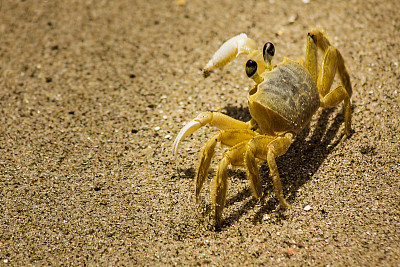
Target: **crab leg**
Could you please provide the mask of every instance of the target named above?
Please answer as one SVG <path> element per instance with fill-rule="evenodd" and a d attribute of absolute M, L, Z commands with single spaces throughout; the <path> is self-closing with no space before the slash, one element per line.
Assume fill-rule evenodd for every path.
<path fill-rule="evenodd" d="M 248 174 L 255 196 L 259 198 L 262 196 L 260 178 L 258 168 L 256 162 L 256 158 L 261 159 L 268 162 L 268 164 L 270 171 L 270 175 L 273 181 L 274 189 L 276 198 L 279 200 L 281 206 L 285 208 L 290 208 L 290 204 L 287 203 L 283 196 L 283 191 L 275 159 L 277 157 L 285 154 L 291 143 L 293 136 L 291 133 L 286 133 L 285 136 L 271 140 L 271 137 L 265 136 L 260 136 L 251 140 L 247 146 L 245 157 L 245 162 Z"/>
<path fill-rule="evenodd" d="M 313 78 L 314 82 L 317 83 L 318 75 L 318 60 L 317 55 L 318 57 L 318 52 L 316 43 L 314 39 L 315 38 L 313 34 L 309 33 L 308 32 L 307 39 L 306 54 L 304 63 L 305 67 L 310 73 Z"/>
<path fill-rule="evenodd" d="M 178 134 L 174 142 L 173 147 L 173 152 L 176 157 L 179 146 L 182 140 L 200 128 L 208 124 L 216 127 L 222 130 L 227 129 L 250 129 L 251 127 L 250 122 L 243 122 L 230 117 L 224 114 L 217 112 L 202 112 L 194 119 L 184 126 Z"/>
<path fill-rule="evenodd" d="M 195 190 L 196 194 L 196 201 L 199 202 L 200 192 L 203 186 L 204 182 L 207 177 L 208 171 L 217 143 L 220 143 L 227 146 L 232 147 L 242 142 L 249 140 L 257 134 L 254 131 L 246 129 L 228 129 L 220 131 L 208 140 L 202 149 L 200 155 L 200 159 L 196 174 L 196 186 Z M 243 165 L 243 156 L 242 159 L 238 164 Z"/>
<path fill-rule="evenodd" d="M 314 79 L 316 79 L 322 107 L 327 108 L 335 106 L 344 101 L 345 117 L 345 137 L 350 135 L 351 123 L 351 103 L 350 98 L 352 94 L 352 88 L 349 75 L 345 66 L 343 58 L 339 51 L 335 47 L 331 45 L 329 41 L 321 30 L 315 29 L 308 34 L 307 43 L 307 48 L 305 62 L 305 66 L 310 72 Z M 317 58 L 317 47 L 324 51 L 324 54 L 319 73 L 316 72 L 318 67 Z M 338 72 L 342 85 L 339 86 L 330 92 L 330 90 L 337 72 Z"/>
<path fill-rule="evenodd" d="M 248 142 L 248 140 L 240 143 L 232 147 L 224 153 L 223 157 L 218 166 L 218 169 L 215 177 L 213 181 L 213 188 L 212 199 L 215 206 L 215 222 L 217 227 L 219 227 L 221 223 L 222 212 L 224 208 L 226 199 L 227 190 L 228 182 L 228 178 L 227 169 L 229 165 L 236 166 L 244 166 L 244 154 L 246 150 L 246 145 Z"/>
<path fill-rule="evenodd" d="M 229 63 L 234 60 L 234 58 L 242 54 L 247 54 L 258 48 L 254 40 L 248 38 L 246 34 L 242 33 L 225 42 L 221 46 L 213 56 L 211 60 L 207 64 L 204 69 L 203 72 L 204 77 L 207 77 L 213 69 L 217 68 L 221 68 Z"/>
<path fill-rule="evenodd" d="M 321 100 L 321 106 L 324 108 L 328 108 L 336 106 L 341 102 L 343 101 L 344 103 L 345 126 L 345 136 L 349 136 L 350 135 L 351 123 L 351 106 L 350 97 L 345 87 L 340 85 L 330 92 L 324 97 Z"/>
<path fill-rule="evenodd" d="M 263 196 L 260 176 L 259 175 L 256 158 L 260 158 L 266 160 L 266 147 L 270 144 L 276 142 L 277 139 L 273 137 L 253 134 L 248 130 L 250 132 L 242 132 L 241 134 L 243 141 L 232 147 L 224 153 L 223 157 L 218 166 L 218 169 L 213 184 L 213 202 L 215 206 L 215 216 L 216 226 L 220 226 L 222 214 L 225 204 L 226 199 L 228 178 L 227 171 L 229 165 L 234 166 L 246 166 L 248 173 L 249 183 L 255 198 L 259 199 Z M 278 189 L 281 188 L 279 180 Z"/>

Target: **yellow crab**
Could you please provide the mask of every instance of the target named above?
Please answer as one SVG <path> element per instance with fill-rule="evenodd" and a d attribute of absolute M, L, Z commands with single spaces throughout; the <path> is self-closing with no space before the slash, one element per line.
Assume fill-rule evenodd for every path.
<path fill-rule="evenodd" d="M 203 112 L 183 127 L 175 139 L 173 146 L 173 152 L 176 156 L 180 142 L 199 128 L 208 124 L 220 129 L 203 147 L 200 156 L 200 161 L 196 172 L 195 191 L 197 203 L 209 169 L 216 145 L 220 143 L 230 147 L 223 155 L 218 167 L 214 181 L 212 199 L 215 206 L 215 225 L 220 225 L 227 192 L 227 169 L 229 165 L 245 167 L 254 197 L 260 199 L 263 195 L 257 161 L 267 161 L 274 186 L 275 195 L 282 207 L 287 208 L 291 207 L 284 198 L 278 170 L 275 159 L 287 152 L 295 135 L 299 133 L 308 123 L 319 107 L 330 108 L 344 102 L 345 128 L 345 137 L 349 135 L 351 124 L 351 104 L 350 99 L 352 91 L 349 75 L 345 67 L 343 58 L 339 51 L 331 45 L 329 41 L 322 31 L 318 29 L 313 29 L 308 33 L 305 60 L 300 59 L 296 61 L 286 59 L 276 66 L 271 65 L 275 50 L 273 43 L 266 43 L 262 50 L 257 49 L 255 41 L 249 38 L 243 33 L 228 40 L 215 53 L 204 69 L 203 73 L 206 78 L 213 69 L 223 67 L 240 54 L 247 54 L 246 74 L 256 82 L 248 94 L 249 109 L 252 119 L 246 123 L 217 112 Z M 341 85 L 330 91 L 336 72 L 339 74 Z M 317 56 L 318 49 L 322 50 L 324 54 L 319 72 Z"/>

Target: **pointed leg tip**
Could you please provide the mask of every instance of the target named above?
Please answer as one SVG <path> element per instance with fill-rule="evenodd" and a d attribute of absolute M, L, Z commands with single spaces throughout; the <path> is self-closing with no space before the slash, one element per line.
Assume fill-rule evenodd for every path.
<path fill-rule="evenodd" d="M 313 33 L 309 32 L 308 35 L 314 42 L 316 41 L 315 36 Z"/>
<path fill-rule="evenodd" d="M 192 120 L 184 126 L 178 134 L 175 140 L 174 141 L 172 149 L 173 155 L 176 159 L 178 149 L 181 142 L 186 137 L 194 132 L 202 126 L 200 122 L 193 120 Z"/>
<path fill-rule="evenodd" d="M 345 130 L 342 137 L 339 142 L 342 143 L 345 141 L 350 138 L 353 133 L 353 130 L 349 129 L 347 130 Z"/>
<path fill-rule="evenodd" d="M 196 191 L 196 197 L 195 195 L 196 204 L 200 204 L 201 203 L 200 194 L 200 193 Z"/>
<path fill-rule="evenodd" d="M 174 144 L 173 142 L 172 152 L 174 161 L 178 160 L 177 159 L 177 153 L 180 141 L 180 140 L 177 139 L 179 138 L 175 139 Z"/>
<path fill-rule="evenodd" d="M 203 70 L 203 77 L 206 78 L 210 76 L 211 72 L 210 70 L 204 69 Z"/>
<path fill-rule="evenodd" d="M 284 198 L 280 198 L 279 200 L 280 204 L 280 207 L 284 209 L 292 209 L 292 207 Z"/>
<path fill-rule="evenodd" d="M 216 217 L 215 222 L 215 229 L 216 231 L 220 231 L 221 229 L 221 227 L 222 223 L 220 217 L 218 220 Z"/>

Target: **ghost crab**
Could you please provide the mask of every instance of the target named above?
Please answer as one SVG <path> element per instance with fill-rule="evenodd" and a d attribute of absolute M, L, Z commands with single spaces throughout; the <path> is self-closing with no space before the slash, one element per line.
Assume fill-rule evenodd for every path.
<path fill-rule="evenodd" d="M 322 30 L 314 29 L 307 34 L 307 40 L 305 60 L 300 59 L 296 61 L 286 59 L 275 67 L 271 62 L 276 51 L 272 43 L 266 43 L 262 50 L 257 48 L 256 42 L 243 33 L 228 40 L 220 47 L 205 67 L 203 73 L 206 78 L 214 68 L 222 68 L 240 54 L 247 54 L 246 73 L 255 83 L 248 94 L 249 109 L 252 119 L 246 123 L 217 112 L 203 112 L 183 127 L 175 139 L 173 146 L 173 152 L 176 156 L 180 142 L 186 137 L 207 124 L 214 126 L 221 130 L 209 139 L 201 150 L 199 163 L 196 174 L 195 189 L 196 201 L 199 202 L 201 189 L 207 176 L 216 145 L 220 143 L 230 147 L 223 155 L 222 159 L 219 163 L 214 182 L 212 197 L 215 208 L 215 225 L 220 225 L 227 192 L 227 166 L 245 166 L 253 196 L 260 200 L 263 196 L 260 176 L 257 165 L 257 161 L 267 161 L 273 183 L 275 195 L 282 207 L 286 208 L 290 207 L 283 196 L 282 187 L 275 159 L 286 153 L 295 135 L 299 133 L 308 123 L 319 107 L 329 108 L 344 102 L 345 128 L 344 138 L 349 135 L 351 124 L 351 104 L 350 99 L 352 91 L 349 75 L 345 67 L 343 57 L 337 49 L 332 46 Z M 336 72 L 339 74 L 341 85 L 330 91 Z M 323 50 L 323 57 L 320 69 L 318 72 L 318 49 Z"/>

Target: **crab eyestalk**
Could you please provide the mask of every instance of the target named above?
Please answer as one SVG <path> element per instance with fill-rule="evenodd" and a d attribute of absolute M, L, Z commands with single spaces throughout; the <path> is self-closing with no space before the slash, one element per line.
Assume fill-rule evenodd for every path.
<path fill-rule="evenodd" d="M 245 68 L 247 76 L 255 81 L 257 85 L 265 80 L 258 74 L 257 69 L 257 62 L 252 60 L 248 60 L 246 63 L 246 68 Z"/>
<path fill-rule="evenodd" d="M 272 63 L 272 59 L 275 53 L 275 48 L 273 44 L 269 42 L 268 42 L 264 45 L 263 50 L 263 56 L 266 67 L 266 70 L 267 68 L 270 72 L 273 68 Z"/>

